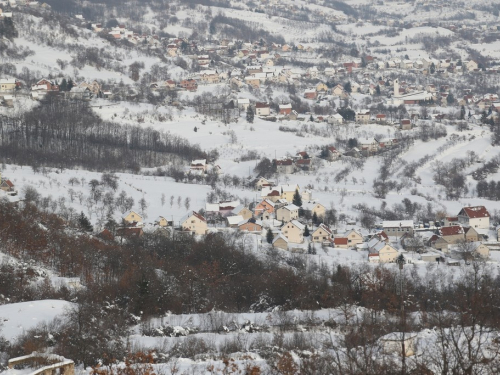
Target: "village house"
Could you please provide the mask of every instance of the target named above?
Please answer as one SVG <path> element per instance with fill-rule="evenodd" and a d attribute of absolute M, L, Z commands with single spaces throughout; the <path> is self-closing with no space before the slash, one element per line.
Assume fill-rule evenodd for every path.
<path fill-rule="evenodd" d="M 227 216 L 225 219 L 227 223 L 228 227 L 233 228 L 238 228 L 240 223 L 241 223 L 244 221 L 243 217 L 239 215 L 234 215 L 236 216 Z"/>
<path fill-rule="evenodd" d="M 279 233 L 274 239 L 272 243 L 273 247 L 280 248 L 284 250 L 287 250 L 288 248 L 288 242 L 289 244 L 288 238 L 283 235 L 284 234 Z"/>
<path fill-rule="evenodd" d="M 369 261 L 372 262 L 387 263 L 394 262 L 399 255 L 398 251 L 386 242 L 382 240 L 377 236 L 373 236 L 368 243 L 369 256 L 368 257 Z"/>
<path fill-rule="evenodd" d="M 254 88 L 260 88 L 260 85 L 261 81 L 259 78 L 252 76 L 248 76 L 244 78 L 246 84 Z"/>
<path fill-rule="evenodd" d="M 378 141 L 374 138 L 365 138 L 361 139 L 358 139 L 358 144 L 361 149 L 366 155 L 370 155 L 379 151 L 380 145 Z"/>
<path fill-rule="evenodd" d="M 405 220 L 401 221 L 383 221 L 383 231 L 390 237 L 400 237 L 407 232 L 410 236 L 413 236 L 414 228 L 414 224 L 412 220 Z"/>
<path fill-rule="evenodd" d="M 303 232 L 305 228 L 305 226 L 301 223 L 296 220 L 292 220 L 284 225 L 281 229 L 281 234 L 288 239 L 288 242 L 293 243 L 303 243 L 304 239 L 303 236 Z"/>
<path fill-rule="evenodd" d="M 247 98 L 239 98 L 237 102 L 238 104 L 238 108 L 243 111 L 247 111 L 247 110 L 250 105 L 250 100 Z"/>
<path fill-rule="evenodd" d="M 169 224 L 165 217 L 161 216 L 160 216 L 158 217 L 157 217 L 154 223 L 156 225 L 162 227 L 167 227 Z"/>
<path fill-rule="evenodd" d="M 15 187 L 13 183 L 10 180 L 6 179 L 2 179 L 0 185 L 0 190 L 7 192 L 13 192 L 15 191 Z"/>
<path fill-rule="evenodd" d="M 248 208 L 241 204 L 240 204 L 231 211 L 232 214 L 242 216 L 244 220 L 248 220 L 252 218 L 253 217 L 253 213 Z"/>
<path fill-rule="evenodd" d="M 257 190 L 261 190 L 264 187 L 270 188 L 270 187 L 274 186 L 274 183 L 271 181 L 263 177 L 259 177 L 258 179 L 254 180 L 253 184 Z"/>
<path fill-rule="evenodd" d="M 299 207 L 298 207 L 293 204 L 290 204 L 285 206 L 281 207 L 276 210 L 276 219 L 282 221 L 286 223 L 293 220 L 298 219 L 299 215 L 298 213 Z"/>
<path fill-rule="evenodd" d="M 448 245 L 452 244 L 452 245 L 464 240 L 465 234 L 463 227 L 459 226 L 451 226 L 449 227 L 440 227 L 439 232 L 440 236 L 432 243 L 433 247 L 444 252 L 448 252 Z"/>
<path fill-rule="evenodd" d="M 91 93 L 95 96 L 99 95 L 99 94 L 101 90 L 101 85 L 95 80 L 90 83 L 84 82 L 86 81 L 81 82 L 77 87 L 88 88 Z"/>
<path fill-rule="evenodd" d="M 328 91 L 328 86 L 324 83 L 318 83 L 316 86 L 316 92 L 319 94 L 326 94 Z"/>
<path fill-rule="evenodd" d="M 15 79 L 0 79 L 0 92 L 8 92 L 13 91 L 21 85 L 20 81 L 19 81 Z"/>
<path fill-rule="evenodd" d="M 93 95 L 93 94 L 88 87 L 72 87 L 69 93 L 68 94 L 69 98 L 79 100 L 88 100 L 92 99 Z"/>
<path fill-rule="evenodd" d="M 331 146 L 330 146 L 328 147 L 327 148 L 327 159 L 330 161 L 335 161 L 341 158 L 341 154 L 335 147 Z"/>
<path fill-rule="evenodd" d="M 336 113 L 332 115 L 327 116 L 326 122 L 332 125 L 339 125 L 343 124 L 345 120 L 344 119 L 340 114 Z"/>
<path fill-rule="evenodd" d="M 286 184 L 284 185 L 280 185 L 281 194 L 281 198 L 284 199 L 289 202 L 293 202 L 293 197 L 296 191 L 299 191 L 300 194 L 300 189 L 298 185 L 296 184 L 290 185 L 292 184 Z"/>
<path fill-rule="evenodd" d="M 299 170 L 307 171 L 311 170 L 311 159 L 299 159 L 295 161 L 295 167 Z"/>
<path fill-rule="evenodd" d="M 402 119 L 400 123 L 400 126 L 401 130 L 411 130 L 412 128 L 412 124 L 410 120 L 408 119 Z"/>
<path fill-rule="evenodd" d="M 304 91 L 304 98 L 307 99 L 311 99 L 313 100 L 317 98 L 317 93 L 315 89 L 308 89 Z"/>
<path fill-rule="evenodd" d="M 349 96 L 349 95 L 345 90 L 342 85 L 338 84 L 332 88 L 331 93 L 334 96 L 341 97 L 343 98 Z"/>
<path fill-rule="evenodd" d="M 465 241 L 470 242 L 475 242 L 479 241 L 482 237 L 473 227 L 465 227 L 464 229 Z"/>
<path fill-rule="evenodd" d="M 295 167 L 294 162 L 292 159 L 286 159 L 282 160 L 274 160 L 274 162 L 276 166 L 277 172 L 283 174 L 290 174 L 294 172 L 295 171 Z"/>
<path fill-rule="evenodd" d="M 351 230 L 345 234 L 345 236 L 348 240 L 349 247 L 350 246 L 355 246 L 363 243 L 363 237 L 360 233 L 355 230 Z"/>
<path fill-rule="evenodd" d="M 193 160 L 190 166 L 190 171 L 197 171 L 205 173 L 207 170 L 208 166 L 206 160 L 207 159 L 200 159 L 196 160 Z"/>
<path fill-rule="evenodd" d="M 324 224 L 320 224 L 317 229 L 312 232 L 312 242 L 317 243 L 321 243 L 330 242 L 333 237 L 333 234 L 331 230 L 328 226 Z"/>
<path fill-rule="evenodd" d="M 369 123 L 370 119 L 370 110 L 366 109 L 365 110 L 361 110 L 355 113 L 355 119 L 356 123 L 365 124 Z"/>
<path fill-rule="evenodd" d="M 40 91 L 51 92 L 55 92 L 59 91 L 59 86 L 52 81 L 50 80 L 44 79 L 40 79 L 36 84 L 32 86 L 32 91 Z"/>
<path fill-rule="evenodd" d="M 262 232 L 263 227 L 261 221 L 252 219 L 247 219 L 249 220 L 243 220 L 245 221 L 239 223 L 238 227 L 240 231 L 246 231 L 256 233 Z"/>
<path fill-rule="evenodd" d="M 280 104 L 279 107 L 279 114 L 282 115 L 289 115 L 291 113 L 292 109 L 292 105 L 288 103 L 289 104 Z"/>
<path fill-rule="evenodd" d="M 201 235 L 205 235 L 208 229 L 206 220 L 203 216 L 196 212 L 192 211 L 184 216 L 180 221 L 182 230 L 190 232 L 194 234 Z"/>
<path fill-rule="evenodd" d="M 216 70 L 205 70 L 200 72 L 199 73 L 200 81 L 205 84 L 212 84 L 219 83 L 220 79 L 219 75 Z"/>
<path fill-rule="evenodd" d="M 459 223 L 465 226 L 468 226 L 480 229 L 489 229 L 490 221 L 490 215 L 487 209 L 483 206 L 477 206 L 473 207 L 463 207 L 457 216 Z"/>
<path fill-rule="evenodd" d="M 262 117 L 271 115 L 270 114 L 270 106 L 268 103 L 258 102 L 255 105 L 256 115 Z"/>
<path fill-rule="evenodd" d="M 314 215 L 315 213 L 317 217 L 320 218 L 324 218 L 326 214 L 326 207 L 324 206 L 320 203 L 315 203 L 311 210 L 311 214 Z"/>
<path fill-rule="evenodd" d="M 194 79 L 185 79 L 180 81 L 180 87 L 188 91 L 197 91 L 198 84 L 197 83 Z"/>
<path fill-rule="evenodd" d="M 267 199 L 273 202 L 276 202 L 281 199 L 281 190 L 278 188 L 273 188 L 263 187 L 261 191 L 261 198 L 263 199 Z"/>
<path fill-rule="evenodd" d="M 142 223 L 143 219 L 141 215 L 140 215 L 134 211 L 130 211 L 122 217 L 123 222 L 127 224 Z"/>
<path fill-rule="evenodd" d="M 272 201 L 268 199 L 264 199 L 264 200 L 260 202 L 255 206 L 254 211 L 256 217 L 263 215 L 265 213 L 270 214 L 274 214 L 275 210 L 275 202 Z"/>

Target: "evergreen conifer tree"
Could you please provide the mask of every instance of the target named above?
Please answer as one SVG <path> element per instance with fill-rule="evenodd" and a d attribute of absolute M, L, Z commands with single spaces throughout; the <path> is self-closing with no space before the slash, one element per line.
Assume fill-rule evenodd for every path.
<path fill-rule="evenodd" d="M 248 106 L 246 113 L 246 118 L 247 122 L 252 123 L 253 123 L 254 119 L 254 115 L 253 110 L 251 107 L 252 106 Z"/>
<path fill-rule="evenodd" d="M 266 234 L 266 239 L 269 244 L 271 244 L 273 242 L 274 236 L 271 229 L 269 228 Z"/>
<path fill-rule="evenodd" d="M 82 211 L 78 219 L 78 223 L 81 229 L 86 232 L 91 232 L 93 231 L 93 227 L 90 222 L 89 220 Z"/>
<path fill-rule="evenodd" d="M 292 203 L 297 206 L 300 207 L 302 206 L 302 199 L 298 190 L 297 188 L 294 194 Z"/>

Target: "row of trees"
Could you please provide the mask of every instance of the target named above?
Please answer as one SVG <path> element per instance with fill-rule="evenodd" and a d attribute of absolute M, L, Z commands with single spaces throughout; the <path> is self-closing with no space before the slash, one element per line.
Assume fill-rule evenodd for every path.
<path fill-rule="evenodd" d="M 104 122 L 94 113 L 86 102 L 72 102 L 49 96 L 47 101 L 34 109 L 16 118 L 0 117 L 0 149 L 3 157 L 15 163 L 36 166 L 45 165 L 64 168 L 81 166 L 95 170 L 130 170 L 137 171 L 142 167 L 151 167 L 165 164 L 179 156 L 189 160 L 206 157 L 199 147 L 190 145 L 187 140 L 167 133 L 137 126 L 125 126 L 110 122 Z"/>

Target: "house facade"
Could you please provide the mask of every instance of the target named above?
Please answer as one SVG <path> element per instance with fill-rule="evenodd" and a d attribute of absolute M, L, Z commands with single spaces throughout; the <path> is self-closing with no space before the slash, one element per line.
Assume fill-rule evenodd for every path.
<path fill-rule="evenodd" d="M 489 229 L 490 221 L 490 215 L 487 209 L 483 206 L 473 206 L 469 207 L 465 207 L 461 210 L 457 216 L 460 224 L 471 227 L 481 229 Z"/>
<path fill-rule="evenodd" d="M 333 234 L 330 228 L 324 224 L 320 224 L 317 229 L 313 231 L 311 238 L 312 238 L 312 242 L 317 243 L 322 243 L 330 241 L 332 238 Z"/>
<path fill-rule="evenodd" d="M 276 219 L 282 221 L 286 223 L 293 220 L 298 219 L 299 216 L 298 211 L 299 208 L 293 204 L 291 204 L 281 207 L 276 210 Z"/>
<path fill-rule="evenodd" d="M 129 211 L 127 214 L 122 217 L 123 221 L 129 224 L 131 223 L 138 222 L 142 222 L 143 220 L 142 216 L 137 213 L 134 211 Z"/>
<path fill-rule="evenodd" d="M 348 238 L 348 244 L 351 246 L 355 246 L 363 243 L 363 236 L 358 232 L 354 230 L 351 230 L 345 234 L 345 237 Z"/>
<path fill-rule="evenodd" d="M 383 221 L 383 230 L 389 237 L 393 236 L 395 237 L 399 237 L 406 233 L 413 236 L 414 229 L 414 225 L 412 220 L 404 220 L 400 221 Z"/>
<path fill-rule="evenodd" d="M 288 242 L 293 243 L 303 243 L 304 239 L 303 236 L 303 232 L 305 228 L 305 226 L 296 220 L 294 220 L 285 224 L 281 229 L 281 234 L 285 237 L 287 238 Z"/>
<path fill-rule="evenodd" d="M 181 230 L 186 231 L 199 235 L 203 235 L 207 233 L 208 227 L 206 220 L 203 216 L 193 210 L 192 212 L 188 214 L 181 219 Z"/>

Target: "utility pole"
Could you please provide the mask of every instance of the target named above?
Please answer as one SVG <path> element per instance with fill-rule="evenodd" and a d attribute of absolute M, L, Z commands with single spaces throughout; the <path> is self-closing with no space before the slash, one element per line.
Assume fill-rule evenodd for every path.
<path fill-rule="evenodd" d="M 399 266 L 399 289 L 401 297 L 401 347 L 402 363 L 401 374 L 406 375 L 406 359 L 405 338 L 405 328 L 406 324 L 405 309 L 405 296 L 404 291 L 405 287 L 404 278 L 404 265 L 406 261 L 403 255 L 401 253 L 396 260 L 396 262 Z"/>

